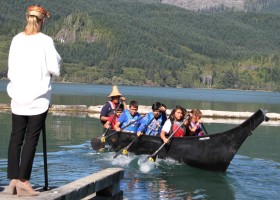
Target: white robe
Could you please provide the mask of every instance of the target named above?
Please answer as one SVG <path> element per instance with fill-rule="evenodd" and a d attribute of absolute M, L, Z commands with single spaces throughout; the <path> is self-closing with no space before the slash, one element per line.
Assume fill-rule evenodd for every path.
<path fill-rule="evenodd" d="M 11 109 L 14 114 L 21 115 L 36 115 L 45 112 L 49 106 L 51 98 L 51 75 L 59 76 L 61 59 L 55 48 L 52 38 L 42 33 L 27 36 L 23 33 L 18 33 L 13 39 L 10 47 L 8 63 L 8 78 L 10 81 L 7 87 L 8 94 L 11 98 Z"/>

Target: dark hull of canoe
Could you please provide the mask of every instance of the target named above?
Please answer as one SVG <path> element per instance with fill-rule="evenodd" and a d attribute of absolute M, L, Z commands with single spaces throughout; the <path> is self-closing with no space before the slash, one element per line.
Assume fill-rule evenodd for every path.
<path fill-rule="evenodd" d="M 264 121 L 269 119 L 265 115 L 266 111 L 259 110 L 240 125 L 234 128 L 224 132 L 210 135 L 178 138 L 173 138 L 170 143 L 166 145 L 159 151 L 158 156 L 162 158 L 170 157 L 176 160 L 181 161 L 191 166 L 212 171 L 226 171 L 231 161 L 238 150 L 247 137 L 252 134 L 252 131 Z M 143 135 L 129 148 L 129 152 L 133 152 L 138 155 L 143 154 L 153 154 L 162 145 L 162 141 L 160 137 Z M 113 135 L 113 136 L 107 139 L 107 144 L 111 146 L 116 151 L 121 149 L 128 145 L 136 136 L 135 134 L 125 132 L 121 132 Z"/>

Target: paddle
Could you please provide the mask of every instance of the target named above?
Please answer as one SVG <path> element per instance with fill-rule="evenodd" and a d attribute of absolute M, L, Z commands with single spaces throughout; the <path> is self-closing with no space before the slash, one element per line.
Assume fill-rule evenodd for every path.
<path fill-rule="evenodd" d="M 166 144 L 167 143 L 163 143 L 158 149 L 159 150 L 157 150 L 151 155 L 147 157 L 144 161 L 145 162 L 148 160 L 154 162 L 158 153 Z M 189 119 L 187 118 L 185 118 L 181 124 L 177 128 L 167 139 L 170 140 L 179 129 L 186 121 L 187 120 Z"/>
<path fill-rule="evenodd" d="M 128 153 L 128 150 L 133 143 L 140 137 L 142 136 L 137 137 L 139 136 L 135 137 L 135 139 L 132 139 L 134 140 L 125 147 L 120 150 L 115 154 L 113 158 L 115 158 L 121 154 L 121 153 L 125 155 L 129 154 Z M 145 127 L 146 129 L 148 127 L 150 123 L 154 120 L 154 116 Z"/>
<path fill-rule="evenodd" d="M 119 132 L 120 131 L 115 131 L 110 134 L 106 136 L 104 136 L 104 140 L 103 141 L 101 137 L 101 139 L 99 138 L 93 138 L 91 141 L 92 148 L 97 151 L 102 148 L 104 148 L 106 141 L 106 139 L 110 137 Z M 134 121 L 132 121 L 128 124 L 121 128 L 122 131 L 124 129 L 136 122 L 142 119 L 145 116 L 143 116 Z"/>
<path fill-rule="evenodd" d="M 208 133 L 203 123 L 199 123 L 203 126 L 202 127 L 204 130 L 207 136 L 208 134 Z"/>
<path fill-rule="evenodd" d="M 128 143 L 130 144 L 120 150 L 115 154 L 113 158 L 115 158 L 121 154 L 121 153 L 125 155 L 129 154 L 128 153 L 128 151 L 129 147 L 141 136 L 137 137 L 139 136 L 135 137 L 131 143 Z"/>

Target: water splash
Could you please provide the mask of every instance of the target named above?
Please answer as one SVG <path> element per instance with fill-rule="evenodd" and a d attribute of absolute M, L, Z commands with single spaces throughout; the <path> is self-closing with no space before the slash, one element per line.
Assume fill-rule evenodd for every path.
<path fill-rule="evenodd" d="M 134 158 L 135 160 L 135 156 L 131 155 L 125 156 L 127 155 L 120 155 L 116 158 L 112 158 L 112 164 L 115 165 L 121 166 L 124 167 L 128 167 L 129 165 L 133 160 Z"/>

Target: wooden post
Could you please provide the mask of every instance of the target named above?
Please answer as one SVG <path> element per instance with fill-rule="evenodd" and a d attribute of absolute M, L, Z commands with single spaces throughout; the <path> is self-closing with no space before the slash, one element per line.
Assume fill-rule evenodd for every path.
<path fill-rule="evenodd" d="M 44 173 L 45 183 L 44 190 L 48 190 L 49 189 L 48 182 L 48 171 L 47 167 L 48 169 L 47 164 L 47 153 L 46 138 L 46 126 L 45 121 L 42 129 L 42 133 L 43 147 L 43 151 L 44 167 Z"/>

